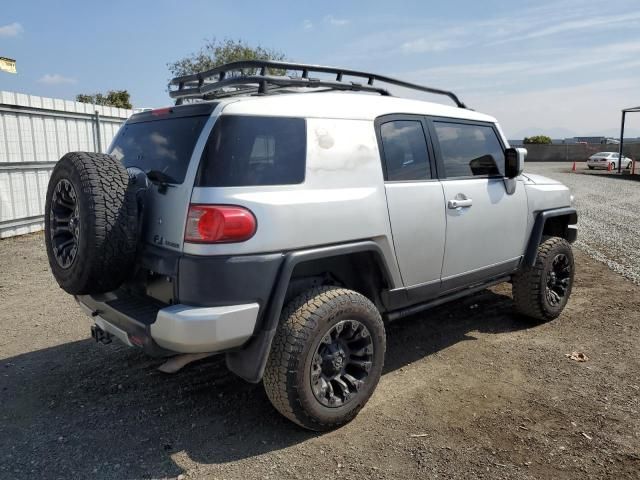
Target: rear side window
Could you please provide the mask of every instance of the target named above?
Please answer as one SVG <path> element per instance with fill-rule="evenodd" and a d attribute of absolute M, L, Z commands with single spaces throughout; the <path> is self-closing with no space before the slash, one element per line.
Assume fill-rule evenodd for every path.
<path fill-rule="evenodd" d="M 136 167 L 146 172 L 154 170 L 162 173 L 166 177 L 167 182 L 179 184 L 183 182 L 195 145 L 208 116 L 189 116 L 131 123 L 126 123 L 119 131 L 113 142 L 109 152 L 122 162 L 125 167 Z"/>
<path fill-rule="evenodd" d="M 384 123 L 380 127 L 380 135 L 383 147 L 387 181 L 399 181 L 426 180 L 431 178 L 429 159 L 426 140 L 421 122 L 416 120 L 398 120 Z"/>
<path fill-rule="evenodd" d="M 300 118 L 247 116 L 235 116 L 229 115 L 220 117 L 216 122 L 203 153 L 197 185 L 207 187 L 222 187 L 297 184 L 304 182 L 306 156 L 306 131 L 305 120 Z"/>
<path fill-rule="evenodd" d="M 446 175 L 448 177 L 491 176 L 504 175 L 504 166 L 505 162 L 503 148 L 499 141 L 494 129 L 490 126 L 441 122 L 435 121 L 434 124 Z"/>

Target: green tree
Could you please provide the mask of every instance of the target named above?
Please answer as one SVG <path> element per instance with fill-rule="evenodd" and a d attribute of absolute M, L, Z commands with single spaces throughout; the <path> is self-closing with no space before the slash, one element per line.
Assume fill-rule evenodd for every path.
<path fill-rule="evenodd" d="M 219 41 L 214 38 L 206 41 L 204 46 L 197 52 L 191 54 L 184 58 L 167 64 L 168 68 L 173 77 L 188 75 L 208 70 L 223 64 L 243 60 L 271 60 L 282 61 L 286 58 L 283 52 L 272 49 L 259 46 L 252 47 L 242 40 L 227 39 Z M 256 72 L 249 70 L 242 72 L 246 74 L 252 74 Z M 273 74 L 283 74 L 283 71 L 272 71 Z"/>
<path fill-rule="evenodd" d="M 524 144 L 551 144 L 552 142 L 551 138 L 549 136 L 543 135 L 538 135 L 530 137 L 525 137 L 523 141 Z"/>
<path fill-rule="evenodd" d="M 116 107 L 120 108 L 131 109 L 132 105 L 130 101 L 130 93 L 126 90 L 109 90 L 106 95 L 101 93 L 91 94 L 78 94 L 76 97 L 76 101 L 84 103 L 90 103 L 98 105 Z"/>

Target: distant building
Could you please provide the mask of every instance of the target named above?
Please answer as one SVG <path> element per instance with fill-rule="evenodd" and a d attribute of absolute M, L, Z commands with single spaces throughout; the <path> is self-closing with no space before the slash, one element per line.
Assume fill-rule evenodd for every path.
<path fill-rule="evenodd" d="M 577 144 L 600 145 L 604 144 L 609 145 L 617 145 L 620 143 L 619 139 L 610 137 L 598 136 L 591 136 L 587 137 L 575 137 L 560 139 L 552 139 L 552 145 L 573 145 Z M 509 144 L 512 146 L 524 146 L 523 139 L 514 140 L 509 140 Z M 635 137 L 633 138 L 625 138 L 623 143 L 640 143 L 640 137 Z"/>

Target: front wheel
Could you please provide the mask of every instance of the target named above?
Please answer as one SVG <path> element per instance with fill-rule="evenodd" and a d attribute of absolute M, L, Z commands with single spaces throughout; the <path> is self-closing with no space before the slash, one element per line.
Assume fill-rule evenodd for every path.
<path fill-rule="evenodd" d="M 352 420 L 366 403 L 372 394 L 381 376 L 386 346 L 384 326 L 379 312 L 371 301 L 357 292 L 342 288 L 326 286 L 311 289 L 291 301 L 283 311 L 277 333 L 274 339 L 264 375 L 263 382 L 267 395 L 274 406 L 282 415 L 305 428 L 316 431 L 330 430 Z"/>
<path fill-rule="evenodd" d="M 572 290 L 574 275 L 574 259 L 571 246 L 565 239 L 558 237 L 548 237 L 539 245 L 535 265 L 524 268 L 514 276 L 512 286 L 515 309 L 520 313 L 539 321 L 547 321 L 557 318 L 561 313 L 566 305 Z"/>

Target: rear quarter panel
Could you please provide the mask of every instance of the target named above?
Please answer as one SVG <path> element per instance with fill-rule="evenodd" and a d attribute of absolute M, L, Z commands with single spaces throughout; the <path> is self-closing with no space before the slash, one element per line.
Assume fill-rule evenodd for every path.
<path fill-rule="evenodd" d="M 184 243 L 184 252 L 197 255 L 231 255 L 286 251 L 372 238 L 381 247 L 395 283 L 401 283 L 393 252 L 381 163 L 372 121 L 360 120 L 307 118 L 306 122 L 307 130 L 307 153 L 305 181 L 298 185 L 235 187 L 197 187 L 193 189 L 191 203 L 228 204 L 241 205 L 251 210 L 256 217 L 258 226 L 255 236 L 245 242 L 209 245 Z"/>

